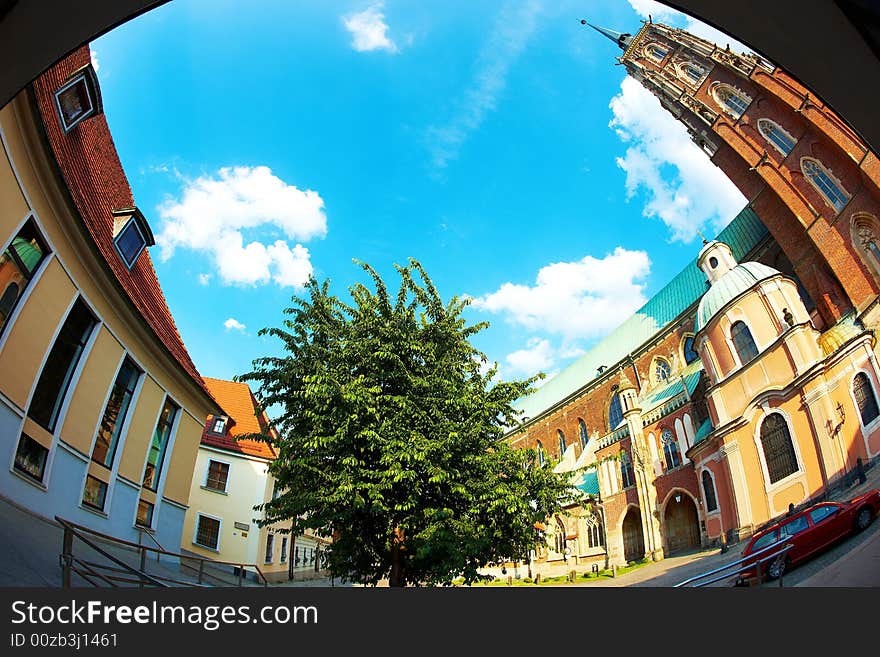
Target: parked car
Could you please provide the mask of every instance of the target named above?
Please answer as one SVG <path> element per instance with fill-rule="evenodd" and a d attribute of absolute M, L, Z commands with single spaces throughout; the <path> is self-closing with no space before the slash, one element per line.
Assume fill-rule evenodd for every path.
<path fill-rule="evenodd" d="M 779 542 L 779 547 L 790 544 L 791 548 L 782 556 L 761 563 L 761 573 L 770 579 L 775 579 L 794 566 L 826 549 L 848 535 L 864 530 L 880 512 L 880 489 L 875 489 L 845 502 L 821 502 L 779 520 L 774 524 L 755 533 L 742 553 L 745 557 Z M 742 573 L 736 584 L 742 584 L 757 576 L 756 568 Z M 770 550 L 754 559 L 764 559 L 777 551 Z"/>

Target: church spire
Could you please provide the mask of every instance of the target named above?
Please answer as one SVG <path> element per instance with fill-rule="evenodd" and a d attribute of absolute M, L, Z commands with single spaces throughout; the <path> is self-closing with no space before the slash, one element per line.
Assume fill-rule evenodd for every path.
<path fill-rule="evenodd" d="M 627 33 L 622 33 L 593 25 L 585 20 L 580 20 L 581 24 L 591 27 L 611 40 L 623 50 L 627 49 L 631 42 L 632 38 L 631 34 Z"/>

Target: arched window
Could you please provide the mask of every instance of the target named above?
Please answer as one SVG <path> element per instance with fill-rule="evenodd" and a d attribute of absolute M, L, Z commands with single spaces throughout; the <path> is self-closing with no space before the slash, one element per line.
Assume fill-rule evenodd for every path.
<path fill-rule="evenodd" d="M 661 62 L 666 56 L 668 52 L 668 50 L 662 46 L 656 43 L 652 43 L 647 46 L 646 51 L 649 57 L 657 62 Z"/>
<path fill-rule="evenodd" d="M 694 336 L 688 336 L 684 338 L 683 349 L 683 354 L 686 364 L 691 364 L 700 358 L 694 347 Z"/>
<path fill-rule="evenodd" d="M 677 68 L 678 73 L 681 78 L 693 85 L 697 85 L 702 79 L 706 73 L 706 69 L 695 63 L 690 61 L 686 61 L 678 65 Z"/>
<path fill-rule="evenodd" d="M 622 423 L 623 419 L 623 413 L 619 393 L 614 393 L 609 406 L 609 430 L 612 430 Z"/>
<path fill-rule="evenodd" d="M 546 458 L 543 446 L 540 440 L 538 440 L 536 447 L 538 458 L 539 465 L 543 467 L 546 461 Z"/>
<path fill-rule="evenodd" d="M 676 441 L 672 431 L 668 428 L 663 430 L 661 437 L 667 470 L 670 470 L 681 465 L 681 455 Z"/>
<path fill-rule="evenodd" d="M 878 247 L 878 237 L 877 230 L 879 225 L 876 217 L 868 213 L 863 212 L 859 212 L 852 215 L 851 226 L 851 231 L 853 242 L 862 247 L 863 258 L 870 267 L 880 274 L 880 247 Z"/>
<path fill-rule="evenodd" d="M 587 428 L 583 419 L 579 418 L 578 421 L 578 427 L 579 437 L 582 449 L 585 449 L 589 440 Z"/>
<path fill-rule="evenodd" d="M 801 170 L 806 178 L 820 194 L 826 202 L 838 212 L 844 208 L 850 197 L 849 193 L 842 187 L 841 183 L 822 163 L 815 159 L 804 157 L 801 161 Z"/>
<path fill-rule="evenodd" d="M 742 91 L 726 84 L 717 84 L 713 88 L 711 93 L 714 99 L 724 112 L 736 119 L 742 115 L 753 99 Z"/>
<path fill-rule="evenodd" d="M 566 447 L 566 443 L 564 434 L 562 430 L 557 430 L 557 434 L 560 459 L 565 451 Z"/>
<path fill-rule="evenodd" d="M 707 470 L 703 470 L 702 475 L 702 483 L 707 512 L 712 512 L 717 510 L 717 502 L 713 483 L 711 475 Z"/>
<path fill-rule="evenodd" d="M 876 397 L 867 376 L 864 372 L 859 372 L 855 377 L 853 383 L 853 391 L 860 413 L 863 425 L 867 425 L 878 417 L 880 414 Z"/>
<path fill-rule="evenodd" d="M 604 533 L 602 523 L 600 518 L 594 515 L 593 515 L 588 518 L 587 525 L 587 534 L 588 544 L 590 548 L 600 547 L 604 546 Z"/>
<path fill-rule="evenodd" d="M 635 485 L 634 472 L 631 460 L 627 452 L 623 450 L 620 457 L 620 467 L 622 483 L 622 487 L 625 488 Z"/>
<path fill-rule="evenodd" d="M 758 350 L 751 333 L 745 322 L 737 321 L 731 326 L 731 338 L 740 360 L 741 365 L 745 365 L 757 356 Z"/>
<path fill-rule="evenodd" d="M 795 138 L 777 123 L 771 120 L 764 118 L 757 120 L 757 127 L 761 135 L 775 148 L 784 156 L 787 156 L 793 149 L 796 143 Z"/>
<path fill-rule="evenodd" d="M 655 385 L 665 382 L 671 374 L 671 366 L 668 361 L 659 357 L 655 359 L 653 373 Z"/>
<path fill-rule="evenodd" d="M 764 419 L 760 431 L 762 447 L 770 483 L 774 483 L 790 475 L 798 470 L 794 448 L 787 424 L 782 415 L 778 413 L 772 413 Z"/>
<path fill-rule="evenodd" d="M 566 543 L 566 532 L 565 527 L 561 520 L 557 517 L 556 521 L 555 544 L 555 549 L 557 553 L 564 554 Z"/>

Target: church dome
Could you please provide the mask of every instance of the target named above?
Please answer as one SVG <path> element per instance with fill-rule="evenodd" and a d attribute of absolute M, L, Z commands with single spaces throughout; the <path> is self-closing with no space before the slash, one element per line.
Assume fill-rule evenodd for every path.
<path fill-rule="evenodd" d="M 752 261 L 738 264 L 724 273 L 721 277 L 714 281 L 709 289 L 700 300 L 697 311 L 695 327 L 695 332 L 704 328 L 707 324 L 725 305 L 760 281 L 781 274 L 777 270 L 758 262 Z"/>

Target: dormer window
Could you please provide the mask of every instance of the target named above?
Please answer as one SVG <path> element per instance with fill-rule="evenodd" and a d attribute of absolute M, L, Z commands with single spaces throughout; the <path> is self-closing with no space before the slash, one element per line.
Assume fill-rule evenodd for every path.
<path fill-rule="evenodd" d="M 225 434 L 228 418 L 223 416 L 219 416 L 214 418 L 212 426 L 212 432 L 218 434 Z"/>
<path fill-rule="evenodd" d="M 131 269 L 139 256 L 144 249 L 155 244 L 152 232 L 141 212 L 136 208 L 127 208 L 113 211 L 114 219 L 114 243 L 117 251 L 127 268 Z"/>
<path fill-rule="evenodd" d="M 56 106 L 58 110 L 63 130 L 67 133 L 84 120 L 101 112 L 102 104 L 96 75 L 92 66 L 89 64 L 74 73 L 64 85 L 55 92 Z"/>

